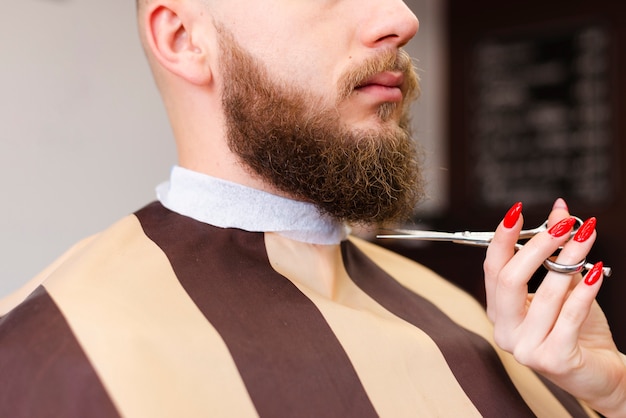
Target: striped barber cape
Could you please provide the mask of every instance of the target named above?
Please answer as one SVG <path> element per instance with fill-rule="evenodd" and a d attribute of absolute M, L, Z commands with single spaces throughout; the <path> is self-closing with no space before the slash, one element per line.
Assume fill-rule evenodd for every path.
<path fill-rule="evenodd" d="M 294 241 L 273 233 L 260 233 L 211 226 L 170 211 L 155 202 L 73 248 L 38 278 L 41 283 L 29 297 L 0 317 L 0 417 L 370 417 L 594 417 L 593 412 L 493 346 L 491 326 L 481 306 L 469 296 L 424 267 L 370 243 L 351 238 L 338 245 L 315 245 Z"/>

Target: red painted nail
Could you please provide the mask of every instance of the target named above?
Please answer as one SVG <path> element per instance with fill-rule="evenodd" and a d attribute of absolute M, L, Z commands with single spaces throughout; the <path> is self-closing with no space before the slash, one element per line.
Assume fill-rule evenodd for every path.
<path fill-rule="evenodd" d="M 592 234 L 595 229 L 596 225 L 596 219 L 597 218 L 593 217 L 586 220 L 581 226 L 576 233 L 573 239 L 578 242 L 583 242 L 587 240 Z"/>
<path fill-rule="evenodd" d="M 571 217 L 570 218 L 566 218 L 562 220 L 549 229 L 549 233 L 554 237 L 560 237 L 571 231 L 572 228 L 576 221 L 576 219 Z"/>
<path fill-rule="evenodd" d="M 517 202 L 511 207 L 505 216 L 503 222 L 504 226 L 509 229 L 516 225 L 521 213 L 522 209 L 522 202 Z"/>
<path fill-rule="evenodd" d="M 602 277 L 603 273 L 603 262 L 597 262 L 593 267 L 587 274 L 584 279 L 584 283 L 590 286 L 591 286 L 599 281 L 598 280 Z"/>

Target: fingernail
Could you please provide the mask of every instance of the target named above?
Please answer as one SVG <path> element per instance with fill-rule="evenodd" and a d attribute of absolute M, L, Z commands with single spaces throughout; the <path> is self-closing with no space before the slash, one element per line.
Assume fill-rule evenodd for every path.
<path fill-rule="evenodd" d="M 578 242 L 583 242 L 587 240 L 592 234 L 595 229 L 596 225 L 596 217 L 591 217 L 584 222 L 578 230 L 575 235 L 573 239 Z"/>
<path fill-rule="evenodd" d="M 603 272 L 603 262 L 597 262 L 587 274 L 584 279 L 584 283 L 590 286 L 591 286 L 597 282 L 602 276 Z"/>
<path fill-rule="evenodd" d="M 568 207 L 564 199 L 560 198 L 559 198 L 554 202 L 552 210 L 553 209 L 563 209 L 569 211 Z"/>
<path fill-rule="evenodd" d="M 553 226 L 548 232 L 554 237 L 560 237 L 571 231 L 572 228 L 576 221 L 576 218 L 569 217 L 571 218 L 566 218 L 562 220 Z"/>
<path fill-rule="evenodd" d="M 520 216 L 522 209 L 522 202 L 517 202 L 511 207 L 505 216 L 503 222 L 504 226 L 509 229 L 513 227 L 517 222 Z"/>

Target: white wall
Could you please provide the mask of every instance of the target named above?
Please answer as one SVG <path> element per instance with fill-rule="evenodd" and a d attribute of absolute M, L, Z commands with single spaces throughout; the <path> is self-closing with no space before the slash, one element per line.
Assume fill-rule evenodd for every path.
<path fill-rule="evenodd" d="M 0 197 L 0 297 L 15 289 L 42 269 L 76 241 L 101 230 L 116 220 L 154 199 L 154 186 L 167 177 L 171 165 L 175 163 L 175 151 L 166 117 L 143 56 L 136 33 L 134 0 L 20 0 L 4 6 L 0 19 L 0 175 L 2 182 Z M 442 0 L 414 0 L 408 2 L 422 20 L 420 34 L 409 50 L 418 57 L 424 85 L 422 102 L 416 107 L 417 135 L 423 140 L 436 172 L 441 164 L 442 124 L 440 120 L 442 63 L 441 33 L 437 26 Z M 437 210 L 443 202 L 435 192 L 433 201 L 425 210 Z M 435 190 L 441 187 L 439 174 L 431 178 Z"/>
<path fill-rule="evenodd" d="M 3 7 L 0 20 L 0 177 L 3 186 L 0 195 L 0 296 L 16 288 L 52 261 L 73 243 L 104 228 L 111 223 L 154 199 L 154 185 L 167 177 L 169 168 L 175 161 L 173 142 L 164 111 L 152 81 L 136 34 L 134 0 L 19 0 Z"/>

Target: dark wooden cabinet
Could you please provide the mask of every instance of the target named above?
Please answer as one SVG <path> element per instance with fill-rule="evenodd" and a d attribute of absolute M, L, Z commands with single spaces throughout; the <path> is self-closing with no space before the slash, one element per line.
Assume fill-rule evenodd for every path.
<path fill-rule="evenodd" d="M 546 215 L 553 200 L 560 196 L 566 198 L 572 213 L 583 218 L 595 215 L 598 219 L 598 239 L 590 258 L 595 261 L 601 260 L 614 269 L 614 275 L 606 280 L 598 299 L 607 314 L 617 342 L 622 350 L 626 349 L 626 257 L 624 238 L 626 231 L 625 171 L 626 153 L 622 138 L 626 133 L 626 3 L 609 0 L 583 1 L 537 0 L 511 1 L 477 0 L 473 1 L 449 0 L 448 20 L 450 80 L 449 112 L 450 130 L 450 212 L 451 226 L 493 227 L 494 219 L 499 219 L 516 200 L 524 201 L 527 226 L 539 223 Z"/>
<path fill-rule="evenodd" d="M 445 230 L 492 230 L 514 202 L 524 201 L 525 227 L 536 226 L 545 219 L 555 198 L 564 196 L 573 215 L 583 218 L 598 217 L 598 239 L 588 260 L 601 261 L 613 268 L 613 276 L 605 280 L 598 300 L 607 315 L 617 342 L 622 351 L 626 350 L 626 257 L 624 239 L 626 235 L 626 174 L 624 168 L 626 149 L 622 140 L 626 132 L 626 2 L 561 0 L 497 0 L 448 0 L 447 29 L 449 48 L 449 209 L 437 219 L 432 219 L 430 227 Z M 483 300 L 482 265 L 484 250 L 439 243 L 426 244 L 416 248 L 396 245 L 395 249 L 431 267 Z"/>

